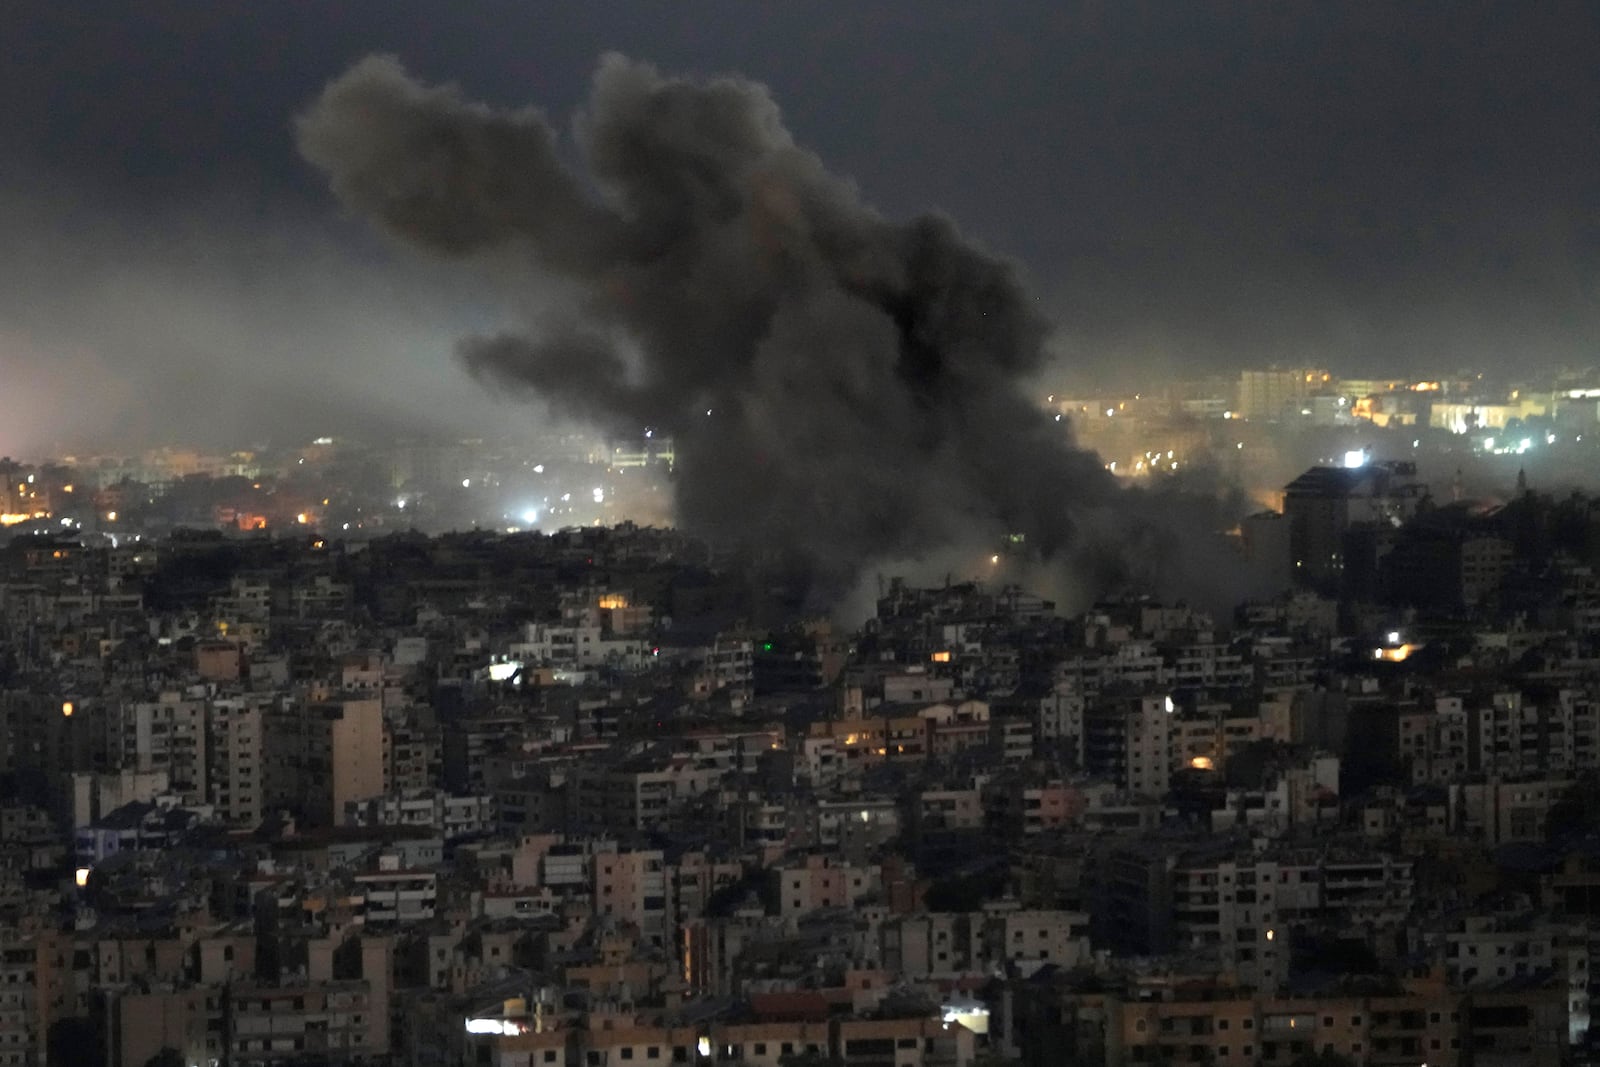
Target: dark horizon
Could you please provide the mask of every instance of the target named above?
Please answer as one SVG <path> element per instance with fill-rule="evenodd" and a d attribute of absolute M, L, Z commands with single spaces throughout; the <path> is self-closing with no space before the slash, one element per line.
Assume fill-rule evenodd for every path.
<path fill-rule="evenodd" d="M 818 20 L 812 13 L 714 2 L 670 8 L 372 5 L 286 10 L 240 4 L 152 4 L 132 17 L 105 3 L 13 10 L 0 136 L 10 163 L 0 184 L 17 264 L 0 286 L 0 370 L 8 384 L 0 452 L 22 453 L 85 438 L 146 441 L 187 431 L 200 439 L 331 432 L 329 414 L 457 432 L 537 418 L 488 396 L 450 357 L 457 338 L 497 327 L 506 310 L 491 286 L 448 274 L 367 233 L 329 199 L 318 176 L 295 156 L 291 123 L 328 81 L 366 53 L 395 53 L 421 80 L 452 82 L 496 107 L 543 106 L 571 153 L 570 123 L 602 53 L 615 48 L 675 74 L 737 73 L 768 86 L 796 137 L 889 218 L 943 211 L 982 247 L 1019 263 L 1039 311 L 1051 322 L 1052 381 L 1100 380 L 1127 367 L 1142 375 L 1191 377 L 1269 363 L 1328 365 L 1351 374 L 1435 373 L 1465 365 L 1537 368 L 1596 363 L 1600 303 L 1600 9 L 1583 4 L 1334 6 L 1014 4 L 999 13 L 950 4 L 881 3 Z"/>

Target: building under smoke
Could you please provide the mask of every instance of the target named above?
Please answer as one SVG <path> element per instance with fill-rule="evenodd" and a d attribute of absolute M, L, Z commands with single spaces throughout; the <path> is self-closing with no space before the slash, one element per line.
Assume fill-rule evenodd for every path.
<path fill-rule="evenodd" d="M 872 566 L 957 550 L 984 561 L 1005 535 L 1021 533 L 1031 553 L 1095 589 L 1172 556 L 1177 537 L 1161 532 L 1164 509 L 1117 489 L 1096 455 L 1083 450 L 1024 394 L 1022 385 L 1043 363 L 1046 326 L 1012 265 L 974 247 L 942 216 L 894 223 L 864 204 L 856 189 L 793 140 L 766 89 L 743 79 L 690 80 L 665 77 L 649 66 L 613 54 L 602 61 L 574 130 L 580 165 L 569 167 L 555 128 L 535 109 L 502 110 L 468 100 L 455 87 L 420 85 L 393 58 L 368 57 L 332 83 L 298 122 L 299 146 L 345 204 L 410 245 L 441 256 L 475 257 L 530 293 L 566 292 L 568 312 L 528 320 L 525 329 L 463 341 L 459 356 L 471 371 L 496 387 L 528 393 L 631 438 L 648 428 L 674 439 L 677 521 L 690 531 L 787 560 L 816 596 L 835 597 Z"/>

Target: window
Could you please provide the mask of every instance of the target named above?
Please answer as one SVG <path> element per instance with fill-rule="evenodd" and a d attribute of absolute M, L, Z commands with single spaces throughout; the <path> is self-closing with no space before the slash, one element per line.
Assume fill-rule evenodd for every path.
<path fill-rule="evenodd" d="M 634 1051 L 631 1046 L 625 1046 L 620 1051 L 620 1057 L 624 1060 L 632 1060 L 634 1057 L 633 1053 Z"/>

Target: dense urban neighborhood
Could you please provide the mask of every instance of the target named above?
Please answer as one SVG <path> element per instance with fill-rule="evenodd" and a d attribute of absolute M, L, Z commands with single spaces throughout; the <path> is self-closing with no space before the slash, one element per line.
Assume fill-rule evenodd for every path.
<path fill-rule="evenodd" d="M 1172 1063 L 1556 1065 L 1587 1056 L 1600 861 L 1600 501 L 1515 487 L 1501 503 L 1433 498 L 1408 464 L 1357 458 L 1308 470 L 1234 534 L 1241 557 L 1277 591 L 1226 614 L 1137 594 L 1067 610 L 999 577 L 924 583 L 878 578 L 873 618 L 853 631 L 752 578 L 761 568 L 671 530 L 632 525 L 447 533 L 195 529 L 119 538 L 39 525 L 0 552 L 0 837 L 3 841 L 0 1064 L 447 1064 L 458 1065 L 840 1064 L 846 1067 Z M 25 497 L 60 472 L 12 464 L 9 488 Z"/>

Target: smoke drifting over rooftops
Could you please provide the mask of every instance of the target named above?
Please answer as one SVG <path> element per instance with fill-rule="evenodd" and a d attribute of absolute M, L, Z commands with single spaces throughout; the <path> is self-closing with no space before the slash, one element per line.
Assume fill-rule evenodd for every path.
<path fill-rule="evenodd" d="M 1046 327 L 1012 265 L 971 246 L 946 218 L 887 221 L 792 138 L 765 87 L 737 78 L 698 81 L 665 77 L 650 66 L 610 54 L 602 60 L 575 130 L 581 170 L 566 164 L 554 128 L 538 110 L 499 110 L 466 99 L 455 87 L 419 85 L 390 57 L 368 57 L 332 83 L 296 124 L 301 153 L 327 174 L 341 202 L 404 241 L 441 256 L 481 258 L 498 269 L 564 279 L 576 292 L 569 315 L 530 322 L 526 332 L 464 340 L 460 359 L 482 381 L 542 397 L 556 409 L 635 435 L 649 428 L 673 434 L 679 456 L 678 524 L 721 543 L 775 551 L 803 562 L 817 596 L 836 596 L 876 565 L 948 555 L 966 545 L 984 556 L 1007 534 L 1024 534 L 1030 554 L 1064 568 L 1078 586 L 1092 590 L 1122 578 L 1131 542 L 1146 563 L 1172 545 L 1150 497 L 1119 490 L 1096 456 L 1077 448 L 1023 390 L 1042 362 Z"/>

